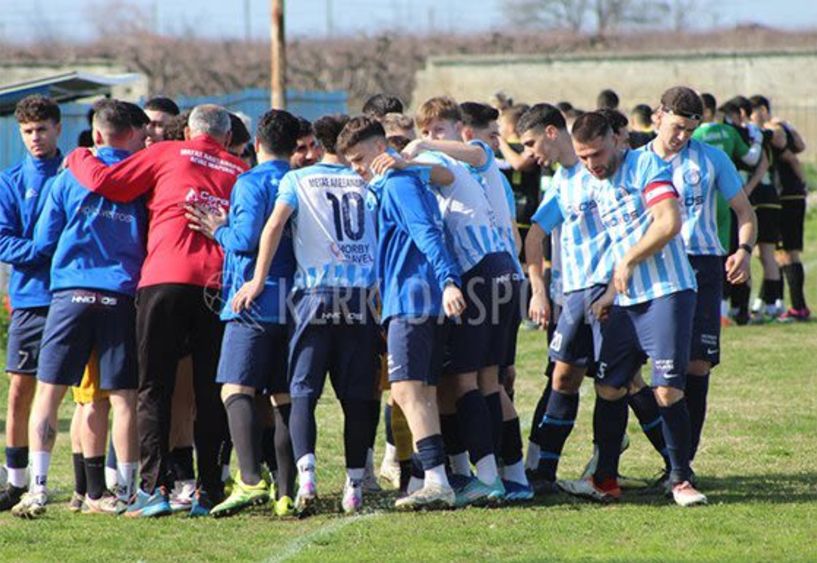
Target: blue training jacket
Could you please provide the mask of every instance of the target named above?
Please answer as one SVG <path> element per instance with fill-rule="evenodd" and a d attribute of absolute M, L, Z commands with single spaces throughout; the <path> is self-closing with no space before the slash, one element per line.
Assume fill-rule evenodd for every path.
<path fill-rule="evenodd" d="M 34 230 L 34 242 L 38 252 L 44 255 L 52 255 L 51 291 L 75 288 L 102 290 L 134 296 L 139 279 L 140 272 L 146 253 L 147 212 L 141 199 L 128 203 L 115 203 L 91 192 L 81 185 L 69 170 L 64 170 L 54 180 L 43 210 Z M 129 157 L 127 151 L 102 146 L 97 152 L 97 158 L 107 166 Z"/>
<path fill-rule="evenodd" d="M 380 279 L 383 308 L 382 319 L 384 323 L 394 316 L 419 317 L 432 317 L 442 315 L 442 291 L 447 280 L 461 285 L 459 267 L 447 249 L 443 232 L 443 223 L 435 197 L 422 180 L 421 173 L 410 170 L 389 170 L 384 177 L 376 178 L 370 186 L 379 203 L 378 275 Z"/>
<path fill-rule="evenodd" d="M 254 302 L 250 311 L 237 315 L 232 311 L 231 304 L 233 298 L 244 282 L 252 279 L 256 263 L 261 233 L 274 208 L 280 181 L 290 168 L 288 163 L 283 161 L 267 161 L 240 175 L 231 193 L 228 223 L 216 230 L 215 239 L 225 251 L 223 279 L 221 319 L 227 321 L 248 316 L 257 322 L 286 323 L 286 297 L 290 291 L 296 267 L 290 227 L 286 227 L 270 267 L 263 292 Z"/>
<path fill-rule="evenodd" d="M 50 305 L 51 297 L 49 283 L 50 261 L 37 253 L 32 239 L 35 225 L 46 201 L 52 180 L 64 159 L 59 152 L 53 159 L 37 159 L 29 155 L 18 164 L 0 173 L 0 261 L 12 265 L 9 283 L 9 294 L 13 308 L 43 307 Z"/>

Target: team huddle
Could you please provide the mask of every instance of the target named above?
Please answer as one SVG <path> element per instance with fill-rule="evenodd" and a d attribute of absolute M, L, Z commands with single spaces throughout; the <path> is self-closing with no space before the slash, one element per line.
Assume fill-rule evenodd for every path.
<path fill-rule="evenodd" d="M 629 130 L 627 117 L 607 105 L 584 113 L 567 104 L 495 105 L 431 97 L 409 118 L 398 99 L 379 94 L 367 101 L 361 116 L 325 115 L 311 123 L 282 110 L 268 110 L 258 121 L 253 139 L 241 117 L 209 104 L 184 113 L 168 98 L 153 98 L 143 107 L 112 99 L 96 102 L 83 146 L 65 156 L 59 152 L 60 109 L 51 99 L 34 95 L 19 101 L 15 115 L 29 156 L 0 176 L 0 259 L 11 266 L 6 473 L 0 508 L 25 519 L 44 515 L 60 405 L 70 387 L 76 404 L 70 430 L 75 486 L 69 507 L 76 512 L 152 517 L 178 512 L 219 518 L 271 502 L 276 516 L 308 515 L 318 508 L 317 404 L 328 376 L 342 410 L 346 478 L 340 508 L 349 515 L 365 509 L 365 496 L 381 491 L 373 464 L 381 411 L 387 440 L 379 477 L 399 490 L 397 510 L 437 509 L 522 502 L 557 491 L 606 503 L 621 498 L 623 488 L 642 485 L 619 474 L 619 457 L 627 445 L 628 408 L 632 408 L 664 469 L 651 485 L 683 507 L 707 503 L 692 470 L 704 425 L 710 370 L 719 363 L 721 326 L 729 322 L 796 321 L 810 317 L 803 293 L 802 248 L 806 187 L 795 155 L 805 149 L 795 128 L 770 116 L 766 98 L 733 99 L 720 109 L 725 121 L 716 123 L 713 96 L 677 86 L 664 92 L 657 107 L 636 106 L 644 131 Z M 522 323 L 548 330 L 548 382 L 535 410 L 526 456 L 514 396 L 516 335 Z M 579 480 L 557 480 L 558 462 L 577 417 L 580 387 L 585 376 L 594 378 L 593 457 Z M 750 310 L 750 260 L 757 242 L 765 273 L 758 303 Z M 784 313 L 782 271 L 790 287 L 791 308 Z M 650 385 L 640 376 L 649 359 Z"/>

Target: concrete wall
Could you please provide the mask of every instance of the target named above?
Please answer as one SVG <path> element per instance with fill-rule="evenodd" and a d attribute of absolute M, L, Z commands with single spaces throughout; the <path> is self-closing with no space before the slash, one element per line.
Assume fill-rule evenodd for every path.
<path fill-rule="evenodd" d="M 681 84 L 688 85 L 700 91 L 713 93 L 720 102 L 739 93 L 746 95 L 762 93 L 771 99 L 774 113 L 792 122 L 804 135 L 809 146 L 805 158 L 817 161 L 817 88 L 813 79 L 817 74 L 817 50 L 801 51 L 667 53 L 651 54 L 615 54 L 500 56 L 458 56 L 429 58 L 425 68 L 418 73 L 413 99 L 413 106 L 433 95 L 448 94 L 459 100 L 488 100 L 497 90 L 503 90 L 519 102 L 534 103 L 540 101 L 556 102 L 566 100 L 583 109 L 593 109 L 597 93 L 604 88 L 612 88 L 619 94 L 625 111 L 640 102 L 655 106 L 662 91 L 671 86 Z"/>

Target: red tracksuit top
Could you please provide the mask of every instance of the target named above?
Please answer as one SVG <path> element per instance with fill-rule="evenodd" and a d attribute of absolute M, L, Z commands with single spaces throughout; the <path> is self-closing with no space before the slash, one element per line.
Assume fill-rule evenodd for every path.
<path fill-rule="evenodd" d="M 90 190 L 116 202 L 130 202 L 145 194 L 148 217 L 147 255 L 142 267 L 139 288 L 172 283 L 208 287 L 220 287 L 223 258 L 222 250 L 216 242 L 200 233 L 189 229 L 184 207 L 186 203 L 197 203 L 213 209 L 217 207 L 228 209 L 231 191 L 238 175 L 247 170 L 247 166 L 238 158 L 230 154 L 212 137 L 202 135 L 188 141 L 165 141 L 157 143 L 112 166 L 105 166 L 86 149 L 77 149 L 68 156 L 67 165 L 80 183 Z"/>

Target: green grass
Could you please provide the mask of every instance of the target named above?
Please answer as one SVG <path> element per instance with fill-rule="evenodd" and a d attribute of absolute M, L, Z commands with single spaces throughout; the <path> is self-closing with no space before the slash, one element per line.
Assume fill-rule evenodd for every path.
<path fill-rule="evenodd" d="M 335 400 L 327 397 L 319 403 L 319 481 L 325 512 L 305 520 L 278 521 L 266 509 L 223 520 L 191 520 L 180 517 L 143 521 L 72 515 L 65 507 L 72 485 L 67 431 L 72 405 L 66 401 L 60 412 L 61 422 L 50 481 L 56 498 L 43 519 L 28 522 L 0 513 L 0 560 L 257 560 L 280 559 L 307 560 L 564 560 L 817 560 L 815 534 L 817 518 L 817 372 L 812 354 L 817 350 L 817 322 L 803 325 L 774 325 L 725 329 L 723 337 L 723 363 L 712 377 L 709 416 L 696 469 L 711 506 L 682 510 L 658 496 L 629 494 L 619 505 L 600 507 L 557 495 L 524 507 L 418 514 L 398 514 L 388 511 L 393 495 L 370 499 L 371 511 L 363 516 L 349 518 L 336 515 L 334 507 L 342 484 L 341 415 Z M 542 333 L 522 332 L 519 345 L 517 399 L 525 432 L 543 384 L 542 370 L 546 356 L 546 344 Z M 578 424 L 567 445 L 559 473 L 564 477 L 576 476 L 590 454 L 592 391 L 585 383 Z M 660 467 L 656 456 L 631 419 L 632 446 L 622 459 L 623 474 L 650 477 Z M 810 250 L 803 257 L 809 271 L 807 297 L 817 303 L 817 252 Z M 817 247 L 817 216 L 812 215 L 807 226 L 807 250 Z M 6 380 L 0 386 L 0 400 L 5 404 Z"/>

